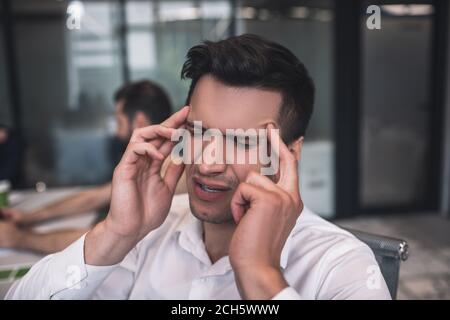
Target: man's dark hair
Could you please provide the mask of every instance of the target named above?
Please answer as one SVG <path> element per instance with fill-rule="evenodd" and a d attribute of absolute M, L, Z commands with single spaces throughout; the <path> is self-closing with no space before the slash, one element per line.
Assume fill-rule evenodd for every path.
<path fill-rule="evenodd" d="M 169 98 L 165 91 L 157 84 L 148 80 L 141 81 L 128 84 L 118 89 L 114 95 L 114 99 L 116 103 L 122 100 L 124 101 L 123 112 L 126 114 L 131 122 L 138 111 L 142 112 L 151 120 L 152 124 L 158 124 L 162 122 L 170 116 L 172 108 Z"/>
<path fill-rule="evenodd" d="M 181 74 L 182 79 L 191 79 L 191 82 L 186 103 L 189 104 L 192 95 L 197 81 L 204 75 L 208 74 L 226 85 L 240 87 L 251 87 L 279 91 L 282 95 L 283 99 L 278 118 L 283 139 L 286 143 L 290 143 L 304 135 L 313 110 L 315 88 L 306 68 L 292 52 L 280 45 L 255 35 L 245 34 L 216 42 L 206 41 L 199 45 L 192 47 L 187 54 L 187 59 L 183 66 Z"/>

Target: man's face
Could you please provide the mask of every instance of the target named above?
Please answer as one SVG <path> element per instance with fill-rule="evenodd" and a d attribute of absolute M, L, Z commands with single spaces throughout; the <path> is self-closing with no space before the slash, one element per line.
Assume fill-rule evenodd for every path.
<path fill-rule="evenodd" d="M 270 122 L 277 127 L 277 118 L 282 99 L 281 93 L 253 88 L 243 88 L 231 87 L 221 83 L 211 76 L 205 74 L 197 83 L 190 102 L 190 112 L 187 119 L 187 127 L 191 132 L 193 121 L 201 121 L 204 129 L 217 128 L 224 134 L 226 129 L 265 129 Z M 210 164 L 203 163 L 186 165 L 186 178 L 191 210 L 196 217 L 203 221 L 213 223 L 229 223 L 233 221 L 230 209 L 230 201 L 239 183 L 245 180 L 249 172 L 253 171 L 260 172 L 261 164 L 220 164 L 216 163 Z M 239 152 L 249 153 L 249 146 L 237 146 Z M 203 142 L 203 151 L 207 145 L 214 142 Z"/>
<path fill-rule="evenodd" d="M 2 144 L 6 142 L 8 138 L 8 131 L 4 128 L 0 128 L 0 144 Z"/>
<path fill-rule="evenodd" d="M 119 100 L 116 104 L 116 110 L 115 114 L 116 122 L 116 129 L 115 136 L 120 140 L 123 142 L 128 142 L 128 141 L 131 136 L 132 130 L 132 126 L 127 116 L 123 111 L 123 107 L 124 103 L 123 99 Z"/>

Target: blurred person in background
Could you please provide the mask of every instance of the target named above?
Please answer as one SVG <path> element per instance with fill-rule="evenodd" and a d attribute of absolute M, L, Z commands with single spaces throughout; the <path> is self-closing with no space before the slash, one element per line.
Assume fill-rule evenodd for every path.
<path fill-rule="evenodd" d="M 41 223 L 53 219 L 101 210 L 109 206 L 111 195 L 111 182 L 101 186 L 91 188 L 50 204 L 32 212 L 26 212 L 13 208 L 6 208 L 0 209 L 0 215 L 3 219 L 0 223 L 0 247 L 30 250 L 45 253 L 53 253 L 61 250 L 85 233 L 87 229 L 62 230 L 46 233 L 37 233 L 28 228 Z M 169 98 L 163 89 L 158 84 L 146 80 L 124 85 L 114 94 L 116 129 L 115 136 L 120 142 L 122 152 L 126 146 L 134 129 L 160 123 L 170 116 L 172 110 Z M 180 184 L 176 193 L 185 193 L 185 187 Z M 12 159 L 8 163 L 9 167 L 18 162 Z M 5 165 L 4 169 L 9 170 Z M 0 161 L 4 161 L 2 156 Z"/>

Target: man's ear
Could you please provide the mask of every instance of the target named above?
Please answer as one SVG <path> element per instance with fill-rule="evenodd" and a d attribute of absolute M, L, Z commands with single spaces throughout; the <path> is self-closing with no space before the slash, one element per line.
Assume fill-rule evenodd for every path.
<path fill-rule="evenodd" d="M 151 125 L 151 121 L 142 111 L 138 111 L 135 115 L 133 121 L 132 126 L 133 124 L 133 128 L 140 128 L 145 127 Z"/>
<path fill-rule="evenodd" d="M 296 161 L 300 161 L 301 159 L 301 154 L 304 138 L 302 135 L 301 137 L 296 140 L 290 144 L 289 145 L 288 147 L 290 151 L 295 157 L 298 160 Z"/>

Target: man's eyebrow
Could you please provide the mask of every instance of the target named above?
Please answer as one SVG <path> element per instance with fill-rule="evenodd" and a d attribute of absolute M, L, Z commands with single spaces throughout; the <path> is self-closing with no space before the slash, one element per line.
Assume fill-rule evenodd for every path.
<path fill-rule="evenodd" d="M 253 129 L 256 130 L 256 134 L 247 135 L 243 134 L 244 135 L 234 133 L 232 136 L 234 139 L 234 137 L 238 139 L 245 139 L 247 143 L 249 139 L 256 139 L 259 137 L 258 130 L 261 129 L 265 129 L 264 127 L 262 128 L 257 128 Z M 194 122 L 201 122 L 199 121 L 192 121 L 186 120 L 186 125 L 188 128 L 189 129 L 194 129 L 195 127 Z M 202 134 L 204 134 L 206 130 L 210 129 L 202 125 L 201 130 L 202 128 Z M 248 129 L 244 129 L 245 132 Z M 229 130 L 234 130 L 232 129 L 231 129 Z M 219 130 L 220 131 L 222 132 L 223 131 Z"/>
<path fill-rule="evenodd" d="M 189 121 L 186 120 L 186 125 L 190 127 L 194 127 L 194 126 L 193 122 Z"/>
<path fill-rule="evenodd" d="M 244 134 L 239 134 L 238 132 L 234 132 L 234 134 L 233 135 L 238 138 L 245 137 L 249 137 L 254 138 L 259 137 L 260 133 L 261 134 L 260 130 L 263 130 L 267 128 L 265 127 L 256 127 L 258 128 L 240 129 L 244 131 Z M 248 134 L 245 133 L 250 133 Z"/>
<path fill-rule="evenodd" d="M 187 127 L 194 129 L 193 128 L 195 127 L 194 122 L 186 120 L 186 123 Z M 203 126 L 200 128 L 202 129 L 202 133 L 206 131 L 207 130 L 209 129 Z M 197 122 L 196 120 L 195 122 Z"/>

